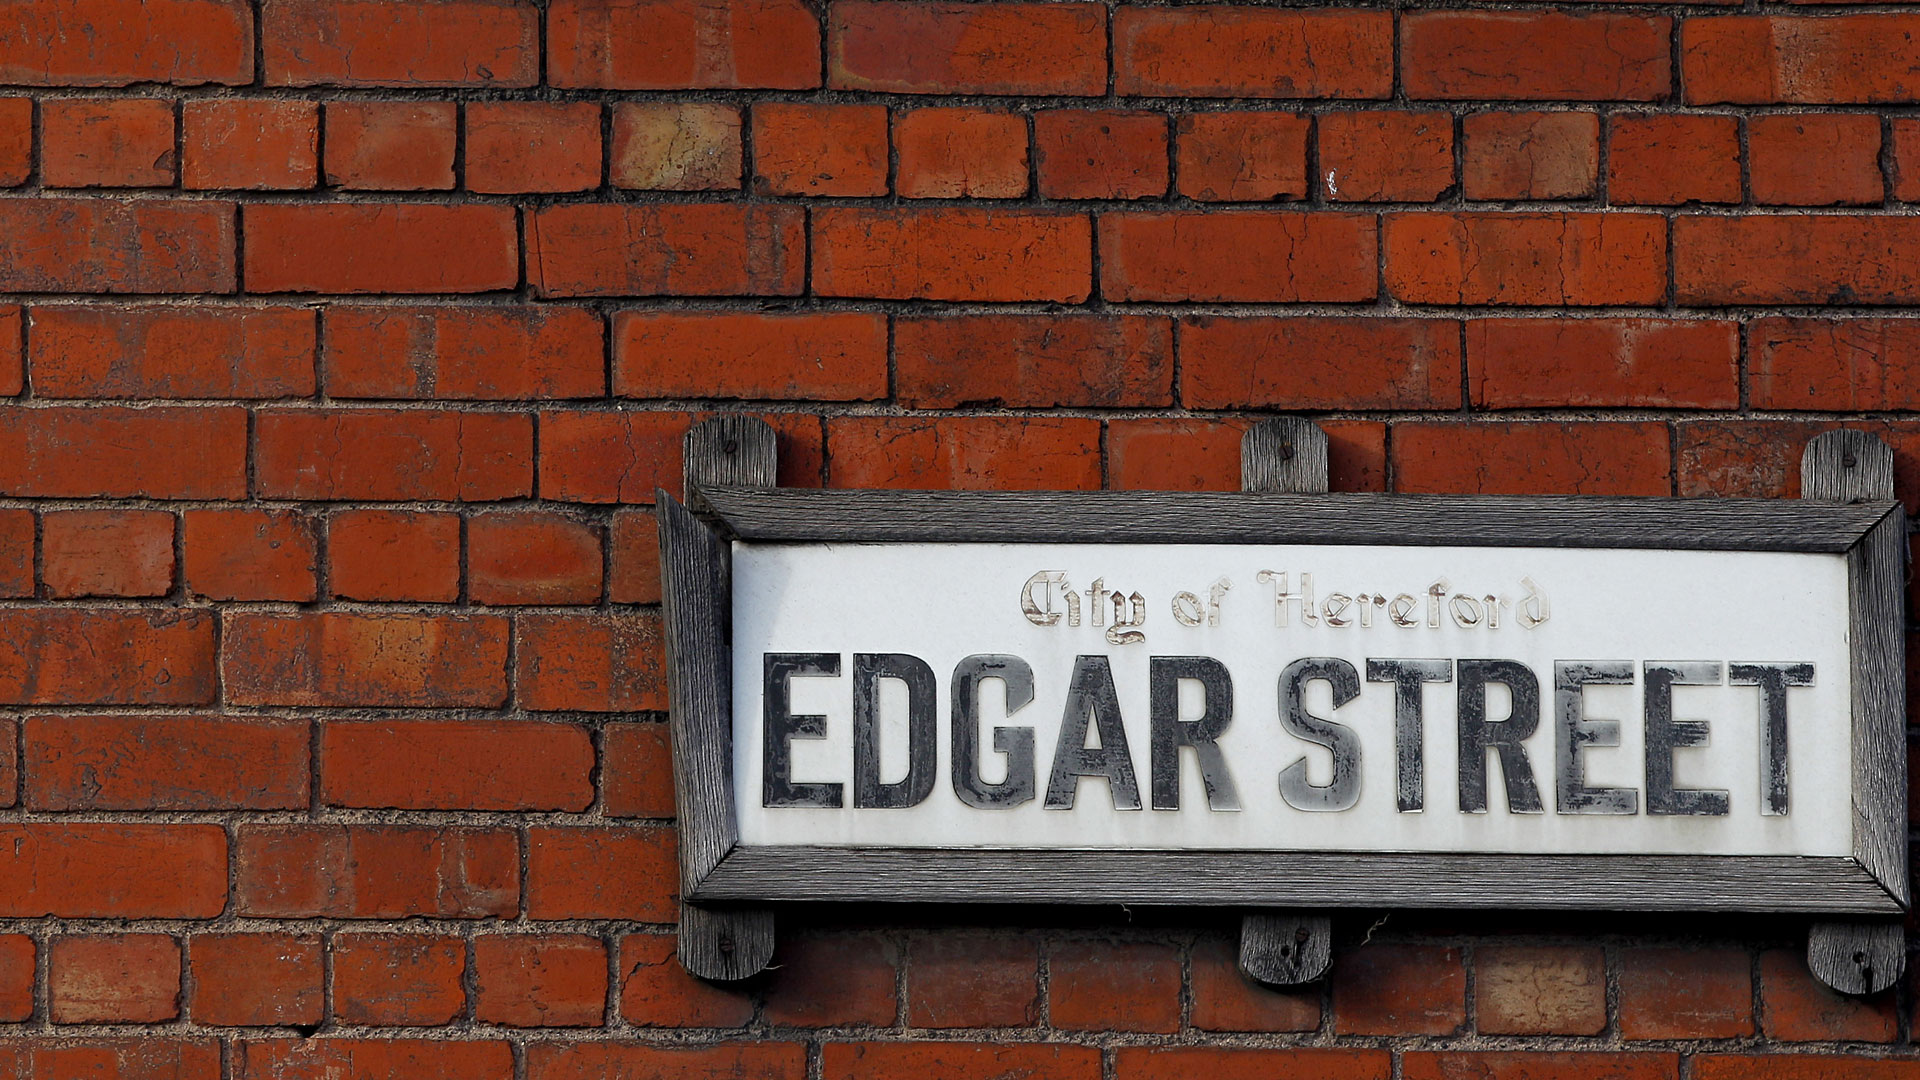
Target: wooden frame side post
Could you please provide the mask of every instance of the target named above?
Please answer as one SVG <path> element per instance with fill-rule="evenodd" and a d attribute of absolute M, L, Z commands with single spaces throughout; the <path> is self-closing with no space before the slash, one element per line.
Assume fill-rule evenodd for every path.
<path fill-rule="evenodd" d="M 1331 956 L 1331 916 L 1325 912 L 1295 911 L 1254 911 L 1242 915 L 1237 966 L 1250 979 L 1271 986 L 1294 986 L 1318 980 L 1329 968 Z M 1274 418 L 1256 425 L 1244 434 L 1241 445 L 1242 491 L 1296 494 L 1325 494 L 1329 491 L 1328 440 L 1323 430 L 1313 422 L 1296 418 Z"/>
<path fill-rule="evenodd" d="M 1906 814 L 1891 811 L 1905 801 L 1905 690 L 1901 641 L 1906 543 L 1903 510 L 1873 528 L 1849 555 L 1850 630 L 1853 638 L 1852 689 L 1855 853 L 1863 867 L 1906 902 Z M 1900 919 L 1854 919 L 1812 923 L 1806 957 L 1813 975 L 1842 993 L 1867 994 L 1886 989 L 1899 979 L 1905 967 L 1905 932 Z M 1823 433 L 1809 442 L 1802 458 L 1802 498 L 1841 503 L 1886 500 L 1894 497 L 1893 452 L 1883 441 L 1863 431 L 1840 430 Z"/>
<path fill-rule="evenodd" d="M 671 729 L 680 835 L 682 897 L 688 895 L 738 841 L 732 791 L 730 597 L 730 548 L 727 540 L 663 493 L 659 498 L 664 594 L 667 598 Z M 770 963 L 775 943 L 774 912 L 766 907 L 715 907 L 683 901 L 679 911 L 678 956 L 689 974 L 715 981 L 736 981 L 756 975 Z M 689 431 L 684 442 L 684 482 L 691 510 L 707 509 L 701 488 L 720 485 L 774 487 L 777 465 L 776 436 L 770 425 L 754 417 L 729 415 L 706 420 Z"/>

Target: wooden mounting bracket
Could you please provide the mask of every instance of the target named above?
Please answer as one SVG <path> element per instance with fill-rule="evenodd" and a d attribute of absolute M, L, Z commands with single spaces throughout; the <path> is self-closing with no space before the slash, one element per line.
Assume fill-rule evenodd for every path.
<path fill-rule="evenodd" d="M 1242 916 L 1237 964 L 1240 971 L 1253 981 L 1272 986 L 1292 986 L 1312 982 L 1325 975 L 1331 960 L 1331 916 L 1325 912 L 1255 911 Z M 1241 445 L 1242 491 L 1321 495 L 1329 491 L 1328 442 L 1325 432 L 1312 421 L 1289 417 L 1266 420 L 1244 433 Z"/>
<path fill-rule="evenodd" d="M 1903 923 L 1898 919 L 1860 919 L 1843 921 L 1816 921 L 1810 927 L 1807 949 L 1808 968 L 1822 982 L 1838 992 L 1867 995 L 1888 988 L 1904 973 L 1906 945 Z M 1802 499 L 1832 502 L 1859 502 L 1894 499 L 1894 462 L 1892 450 L 1875 435 L 1855 430 L 1834 430 L 1817 435 L 1804 449 L 1801 467 Z M 1874 688 L 1854 687 L 1857 710 L 1861 694 Z"/>
<path fill-rule="evenodd" d="M 691 974 L 712 981 L 739 981 L 756 975 L 770 963 L 776 940 L 774 912 L 764 907 L 715 907 L 681 902 L 679 915 L 678 954 L 683 967 Z M 711 485 L 776 487 L 777 455 L 775 431 L 765 421 L 750 416 L 724 415 L 701 422 L 689 431 L 684 441 L 684 478 L 688 507 L 697 513 L 709 509 L 700 488 Z"/>

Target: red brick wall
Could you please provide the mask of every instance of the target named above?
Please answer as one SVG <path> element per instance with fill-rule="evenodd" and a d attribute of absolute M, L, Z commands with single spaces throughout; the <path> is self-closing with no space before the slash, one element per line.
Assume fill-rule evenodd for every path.
<path fill-rule="evenodd" d="M 1920 14 L 1764 4 L 1508 10 L 757 0 L 0 0 L 0 4 L 0 637 L 0 1076 L 43 1080 L 510 1080 L 746 1075 L 779 1077 L 1858 1078 L 1909 1076 L 1907 992 L 1842 1000 L 1806 974 L 1793 921 L 1356 914 L 1340 923 L 1330 984 L 1287 994 L 1251 988 L 1232 971 L 1232 918 L 1201 912 L 799 912 L 785 922 L 774 973 L 742 990 L 695 984 L 672 961 L 675 885 L 651 499 L 681 485 L 680 438 L 697 417 L 742 408 L 773 421 L 786 485 L 1234 489 L 1239 432 L 1271 411 L 1308 413 L 1330 431 L 1337 490 L 1793 496 L 1804 440 L 1843 423 L 1892 441 L 1906 499 L 1920 500 L 1920 321 L 1901 318 L 1920 285 Z"/>

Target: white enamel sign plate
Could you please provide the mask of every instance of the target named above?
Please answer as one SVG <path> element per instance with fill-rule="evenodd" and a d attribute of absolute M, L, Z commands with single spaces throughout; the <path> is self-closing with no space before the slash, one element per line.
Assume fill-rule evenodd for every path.
<path fill-rule="evenodd" d="M 1839 554 L 1590 549 L 1330 546 L 733 543 L 732 571 L 734 794 L 741 845 L 1041 848 L 1847 856 L 1852 854 L 1847 561 Z M 955 763 L 955 669 L 980 656 L 1017 659 L 1014 669 L 977 664 L 975 764 Z M 1219 748 L 1211 786 L 1201 772 L 1205 746 L 1175 746 L 1177 785 L 1154 777 L 1155 725 Z M 873 754 L 863 789 L 854 758 L 857 668 L 871 677 Z M 1392 672 L 1428 660 L 1416 694 L 1419 725 L 1408 724 Z M 1008 716 L 1005 671 L 1031 669 L 1032 700 Z M 911 761 L 913 693 L 923 713 L 919 767 Z M 1153 701 L 1155 657 L 1174 695 Z M 1461 768 L 1463 739 L 1484 764 Z"/>

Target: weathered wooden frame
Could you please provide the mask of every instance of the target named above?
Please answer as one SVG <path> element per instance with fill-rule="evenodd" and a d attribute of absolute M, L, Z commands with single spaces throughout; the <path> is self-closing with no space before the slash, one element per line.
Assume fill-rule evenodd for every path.
<path fill-rule="evenodd" d="M 720 484 L 699 487 L 693 495 L 711 514 L 705 521 L 659 492 L 683 895 L 696 908 L 761 912 L 769 902 L 1124 903 L 1321 911 L 1352 907 L 1577 909 L 1786 912 L 1834 917 L 1898 915 L 1908 907 L 1903 636 L 1905 517 L 1901 505 L 1883 496 L 1862 501 L 1240 493 L 820 491 Z M 1047 542 L 1364 544 L 1787 551 L 1843 554 L 1847 558 L 1852 625 L 1854 823 L 1851 857 L 1561 856 L 1265 852 L 756 847 L 739 845 L 732 792 L 729 571 L 732 542 Z"/>

